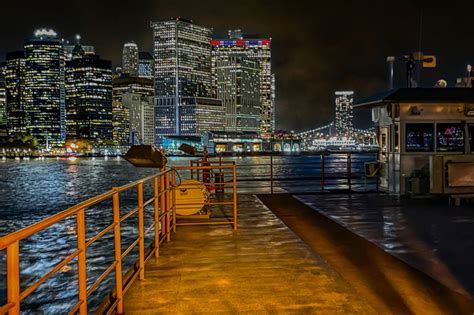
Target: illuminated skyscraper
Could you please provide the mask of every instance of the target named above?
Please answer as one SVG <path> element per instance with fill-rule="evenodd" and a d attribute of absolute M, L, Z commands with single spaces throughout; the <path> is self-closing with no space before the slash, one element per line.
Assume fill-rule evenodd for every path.
<path fill-rule="evenodd" d="M 224 131 L 225 123 L 225 111 L 221 100 L 213 98 L 199 97 L 189 98 L 188 104 L 184 104 L 180 105 L 180 135 L 185 136 L 200 136 L 206 132 L 215 131 Z"/>
<path fill-rule="evenodd" d="M 7 109 L 6 109 L 8 121 L 8 131 L 9 135 L 14 136 L 26 133 L 27 120 L 24 105 L 24 97 L 23 99 L 24 87 L 25 61 L 23 51 L 14 51 L 6 54 L 5 73 L 6 94 L 7 102 Z"/>
<path fill-rule="evenodd" d="M 244 55 L 233 55 L 223 58 L 219 58 L 216 63 L 217 91 L 217 98 L 222 100 L 225 110 L 226 120 L 225 131 L 241 131 L 260 132 L 260 70 L 258 61 L 251 59 Z"/>
<path fill-rule="evenodd" d="M 154 100 L 152 96 L 145 96 L 129 92 L 126 92 L 122 97 L 123 104 L 129 111 L 129 123 L 130 121 L 129 130 L 129 140 L 131 144 L 154 144 L 155 142 L 154 130 L 155 126 L 154 121 Z"/>
<path fill-rule="evenodd" d="M 65 59 L 68 60 L 72 60 L 73 56 L 73 52 L 76 46 L 77 45 L 66 45 L 64 46 L 65 54 Z M 95 49 L 95 47 L 90 45 L 81 45 L 82 49 L 83 50 L 85 55 L 94 55 L 96 54 Z"/>
<path fill-rule="evenodd" d="M 123 45 L 122 58 L 122 72 L 123 74 L 127 74 L 131 76 L 138 76 L 139 64 L 139 53 L 137 44 L 132 41 L 133 42 L 128 42 Z"/>
<path fill-rule="evenodd" d="M 154 73 L 154 61 L 153 57 L 150 53 L 146 52 L 139 52 L 138 74 L 139 77 L 145 77 L 143 78 L 153 79 Z"/>
<path fill-rule="evenodd" d="M 353 132 L 353 105 L 354 91 L 336 91 L 335 94 L 336 100 L 335 98 L 336 110 L 335 125 L 336 131 L 338 136 L 351 136 Z"/>
<path fill-rule="evenodd" d="M 273 132 L 275 125 L 275 81 L 271 66 L 271 39 L 267 38 L 263 39 L 245 38 L 240 30 L 229 31 L 229 39 L 215 39 L 211 41 L 212 46 L 213 84 L 214 89 L 217 90 L 217 77 L 216 68 L 218 60 L 225 59 L 230 56 L 237 55 L 244 55 L 258 62 L 260 70 L 260 132 L 263 134 Z"/>
<path fill-rule="evenodd" d="M 34 37 L 25 43 L 24 49 L 25 55 L 24 87 L 23 91 L 24 107 L 27 119 L 27 132 L 31 135 L 37 138 L 40 144 L 60 144 L 66 139 L 65 112 L 65 86 L 64 82 L 65 68 L 64 51 L 62 42 L 54 31 L 42 29 L 35 32 Z"/>
<path fill-rule="evenodd" d="M 205 129 L 214 127 L 203 122 L 203 126 L 191 126 L 192 123 L 198 124 L 202 122 L 198 117 L 202 111 L 209 110 L 214 113 L 223 111 L 222 106 L 218 100 L 212 99 L 211 72 L 211 48 L 210 44 L 212 29 L 196 25 L 191 21 L 180 18 L 170 20 L 150 23 L 153 30 L 154 44 L 155 76 L 154 86 L 155 90 L 155 114 L 156 134 L 158 138 L 165 135 L 184 135 L 195 134 Z M 200 109 L 198 105 L 204 105 Z"/>
<path fill-rule="evenodd" d="M 86 139 L 96 143 L 106 143 L 112 140 L 112 66 L 111 61 L 101 59 L 96 55 L 86 54 L 81 45 L 77 44 L 72 53 L 72 60 L 66 62 L 66 107 L 67 139 Z"/>
<path fill-rule="evenodd" d="M 123 76 L 121 77 L 114 78 L 113 83 L 112 115 L 113 133 L 113 140 L 115 145 L 124 145 L 129 144 L 132 139 L 130 139 L 130 113 L 129 109 L 123 101 L 123 97 L 125 93 L 137 95 L 143 98 L 154 96 L 153 84 L 152 80 L 145 78 Z"/>
<path fill-rule="evenodd" d="M 0 137 L 6 136 L 7 134 L 7 120 L 6 101 L 6 93 L 5 72 L 5 66 L 2 64 L 0 64 Z"/>

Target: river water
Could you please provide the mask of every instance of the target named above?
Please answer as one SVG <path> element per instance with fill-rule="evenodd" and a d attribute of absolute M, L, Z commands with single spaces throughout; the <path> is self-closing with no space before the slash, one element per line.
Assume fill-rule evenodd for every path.
<path fill-rule="evenodd" d="M 153 173 L 153 170 L 135 168 L 123 159 L 114 158 L 54 159 L 21 161 L 13 160 L 0 160 L 0 236 L 32 224 L 93 196 L 106 191 L 112 187 L 123 185 Z M 325 158 L 325 186 L 321 187 L 321 156 L 273 156 L 274 192 L 285 191 L 294 192 L 326 189 L 348 188 L 347 173 L 347 155 L 335 154 Z M 37 280 L 76 249 L 75 220 L 67 220 L 61 224 L 55 225 L 21 242 L 20 247 L 21 282 L 22 289 Z M 76 259 L 64 269 L 41 286 L 22 302 L 22 311 L 29 313 L 66 313 L 77 301 L 77 276 Z M 270 182 L 256 180 L 270 177 L 270 157 L 228 157 L 224 159 L 235 161 L 238 166 L 238 193 L 255 192 L 270 192 Z M 111 262 L 107 257 L 113 258 L 112 232 L 87 249 L 88 272 L 87 272 L 88 286 L 92 284 Z M 112 216 L 110 203 L 105 202 L 86 211 L 87 237 L 91 236 L 110 224 Z M 375 189 L 374 183 L 361 178 L 364 162 L 375 160 L 375 155 L 356 155 L 352 156 L 352 173 L 354 177 L 351 184 L 351 189 Z M 112 272 L 92 295 L 89 301 L 89 306 L 92 311 L 111 289 L 115 278 Z M 0 306 L 6 302 L 6 252 L 0 251 Z M 137 235 L 136 219 L 132 218 L 123 227 L 122 248 L 126 248 Z M 123 212 L 134 207 L 135 196 L 126 194 L 120 198 Z M 182 157 L 171 157 L 168 165 L 189 165 L 190 158 Z M 124 263 L 124 271 L 130 266 L 137 256 L 135 250 Z M 145 214 L 145 220 L 150 219 L 151 211 Z M 151 191 L 145 191 L 145 195 L 151 195 Z"/>

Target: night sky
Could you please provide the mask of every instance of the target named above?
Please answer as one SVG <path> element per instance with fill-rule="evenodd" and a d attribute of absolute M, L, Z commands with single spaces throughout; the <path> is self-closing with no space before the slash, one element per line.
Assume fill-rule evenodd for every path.
<path fill-rule="evenodd" d="M 94 45 L 98 53 L 104 58 L 113 60 L 115 66 L 120 65 L 122 46 L 125 41 L 134 40 L 141 50 L 152 50 L 152 34 L 148 23 L 178 16 L 192 19 L 196 24 L 213 28 L 216 37 L 225 36 L 228 29 L 241 28 L 244 32 L 272 38 L 273 65 L 277 80 L 276 128 L 299 131 L 332 121 L 334 114 L 334 90 L 354 89 L 357 99 L 387 88 L 388 72 L 385 60 L 388 55 L 399 56 L 418 49 L 419 39 L 420 11 L 423 12 L 423 28 L 421 46 L 425 54 L 435 54 L 438 59 L 438 68 L 422 70 L 421 85 L 432 87 L 438 79 L 445 79 L 451 87 L 456 77 L 464 76 L 466 65 L 474 60 L 474 25 L 471 17 L 474 11 L 474 1 L 380 1 L 343 1 L 339 0 L 323 1 L 234 1 L 214 0 L 210 1 L 158 0 L 151 1 L 70 0 L 66 1 L 2 1 L 0 24 L 0 59 L 3 60 L 5 52 L 22 48 L 23 41 L 32 36 L 34 29 L 41 27 L 54 28 L 62 38 L 71 39 L 78 33 L 82 36 L 82 43 Z M 395 66 L 396 86 L 404 85 L 404 65 L 399 62 Z M 363 111 L 356 116 L 356 126 L 368 127 L 369 114 Z"/>

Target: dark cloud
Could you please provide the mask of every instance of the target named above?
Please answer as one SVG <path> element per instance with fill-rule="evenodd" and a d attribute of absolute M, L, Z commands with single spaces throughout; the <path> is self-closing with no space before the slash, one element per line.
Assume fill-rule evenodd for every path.
<path fill-rule="evenodd" d="M 345 1 L 341 0 L 325 1 L 224 1 L 220 0 L 202 1 L 179 0 L 123 1 L 103 0 L 99 1 L 81 0 L 65 1 L 9 1 L 1 4 L 0 35 L 0 53 L 21 48 L 23 41 L 30 36 L 35 28 L 43 26 L 52 27 L 64 37 L 71 38 L 77 33 L 81 33 L 84 43 L 93 44 L 102 56 L 113 60 L 117 66 L 120 62 L 121 47 L 124 41 L 135 40 L 143 50 L 152 50 L 152 37 L 149 22 L 179 16 L 190 18 L 197 24 L 213 27 L 216 34 L 224 35 L 228 29 L 240 28 L 247 32 L 273 38 L 273 65 L 277 80 L 277 128 L 298 130 L 307 129 L 333 120 L 334 90 L 353 89 L 358 97 L 364 97 L 387 86 L 387 69 L 385 58 L 389 55 L 398 56 L 418 49 L 420 12 L 423 16 L 421 50 L 438 55 L 438 69 L 422 71 L 422 85 L 431 86 L 442 77 L 452 84 L 457 76 L 463 75 L 466 64 L 474 61 L 473 29 L 470 14 L 474 8 L 473 1 L 390 1 L 380 0 Z M 403 64 L 396 62 L 396 85 L 404 85 Z M 362 124 L 368 123 L 365 111 L 356 121 Z"/>

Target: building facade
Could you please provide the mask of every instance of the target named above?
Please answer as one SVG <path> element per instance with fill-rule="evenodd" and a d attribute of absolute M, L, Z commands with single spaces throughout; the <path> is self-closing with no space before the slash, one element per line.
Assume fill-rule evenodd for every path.
<path fill-rule="evenodd" d="M 219 58 L 215 64 L 215 72 L 217 80 L 217 98 L 222 100 L 225 111 L 226 120 L 225 123 L 225 130 L 230 131 L 243 132 L 241 131 L 260 132 L 260 75 L 259 62 L 244 55 L 233 55 L 227 57 Z"/>
<path fill-rule="evenodd" d="M 7 135 L 7 118 L 6 97 L 6 91 L 5 70 L 5 66 L 2 64 L 0 64 L 0 137 L 6 137 Z"/>
<path fill-rule="evenodd" d="M 37 138 L 40 145 L 59 145 L 63 143 L 66 137 L 65 114 L 65 63 L 64 50 L 62 42 L 54 31 L 42 29 L 35 32 L 34 37 L 26 42 L 24 46 L 25 59 L 24 80 L 23 89 L 24 109 L 26 113 L 27 126 L 26 127 L 28 133 Z"/>
<path fill-rule="evenodd" d="M 6 113 L 8 121 L 8 132 L 10 136 L 26 134 L 27 120 L 24 104 L 24 97 L 23 99 L 24 87 L 25 60 L 23 51 L 14 51 L 6 54 L 6 60 L 4 69 L 6 90 L 6 102 L 7 104 Z"/>
<path fill-rule="evenodd" d="M 72 60 L 66 62 L 66 112 L 67 138 L 72 140 L 85 139 L 98 144 L 109 143 L 113 140 L 112 131 L 112 66 L 111 61 L 101 59 L 96 55 L 87 54 L 78 43 L 73 52 Z"/>
<path fill-rule="evenodd" d="M 144 78 L 153 79 L 154 75 L 154 61 L 153 57 L 150 53 L 146 52 L 139 52 L 138 71 L 138 76 Z"/>
<path fill-rule="evenodd" d="M 244 55 L 258 62 L 260 70 L 260 134 L 266 134 L 271 133 L 275 128 L 275 78 L 272 72 L 271 63 L 271 39 L 267 38 L 262 38 L 258 39 L 252 38 L 245 38 L 239 29 L 234 31 L 229 31 L 229 38 L 223 39 L 214 39 L 211 41 L 212 49 L 212 59 L 213 85 L 215 90 L 217 90 L 217 78 L 216 67 L 219 60 L 227 58 L 234 55 Z"/>
<path fill-rule="evenodd" d="M 122 72 L 123 74 L 127 74 L 131 76 L 138 76 L 139 64 L 139 53 L 137 44 L 132 41 L 133 42 L 128 42 L 123 45 L 122 58 Z"/>
<path fill-rule="evenodd" d="M 153 30 L 154 46 L 155 76 L 154 84 L 155 96 L 156 134 L 158 143 L 160 137 L 166 135 L 177 136 L 181 135 L 181 130 L 200 129 L 200 127 L 181 126 L 181 123 L 187 124 L 192 120 L 200 121 L 195 118 L 190 119 L 190 115 L 195 115 L 199 111 L 191 106 L 199 103 L 198 98 L 208 98 L 212 97 L 211 70 L 211 48 L 210 44 L 212 29 L 196 25 L 188 20 L 178 18 L 170 20 L 150 23 Z"/>
<path fill-rule="evenodd" d="M 225 128 L 225 111 L 223 106 L 221 100 L 213 98 L 196 97 L 189 99 L 188 104 L 182 105 L 179 108 L 180 122 L 179 135 L 184 136 L 199 136 L 210 131 L 223 131 Z"/>
<path fill-rule="evenodd" d="M 126 92 L 122 98 L 124 106 L 129 110 L 129 142 L 132 144 L 145 144 L 150 145 L 155 143 L 154 126 L 155 128 L 154 118 L 154 100 L 152 96 L 144 96 L 136 93 Z"/>
<path fill-rule="evenodd" d="M 126 145 L 130 143 L 130 114 L 129 110 L 125 105 L 123 101 L 123 96 L 126 92 L 146 97 L 154 96 L 153 81 L 146 78 L 123 76 L 122 77 L 113 78 L 112 109 L 113 141 L 115 145 Z"/>
<path fill-rule="evenodd" d="M 335 113 L 335 126 L 337 135 L 341 137 L 346 136 L 352 136 L 353 132 L 353 107 L 354 91 L 335 91 L 335 104 L 336 108 Z"/>
<path fill-rule="evenodd" d="M 70 45 L 68 44 L 64 46 L 65 55 L 65 59 L 68 60 L 72 60 L 73 58 L 73 54 L 74 50 L 76 47 L 76 45 Z M 83 50 L 85 55 L 96 55 L 95 47 L 91 45 L 81 45 L 82 50 Z"/>

